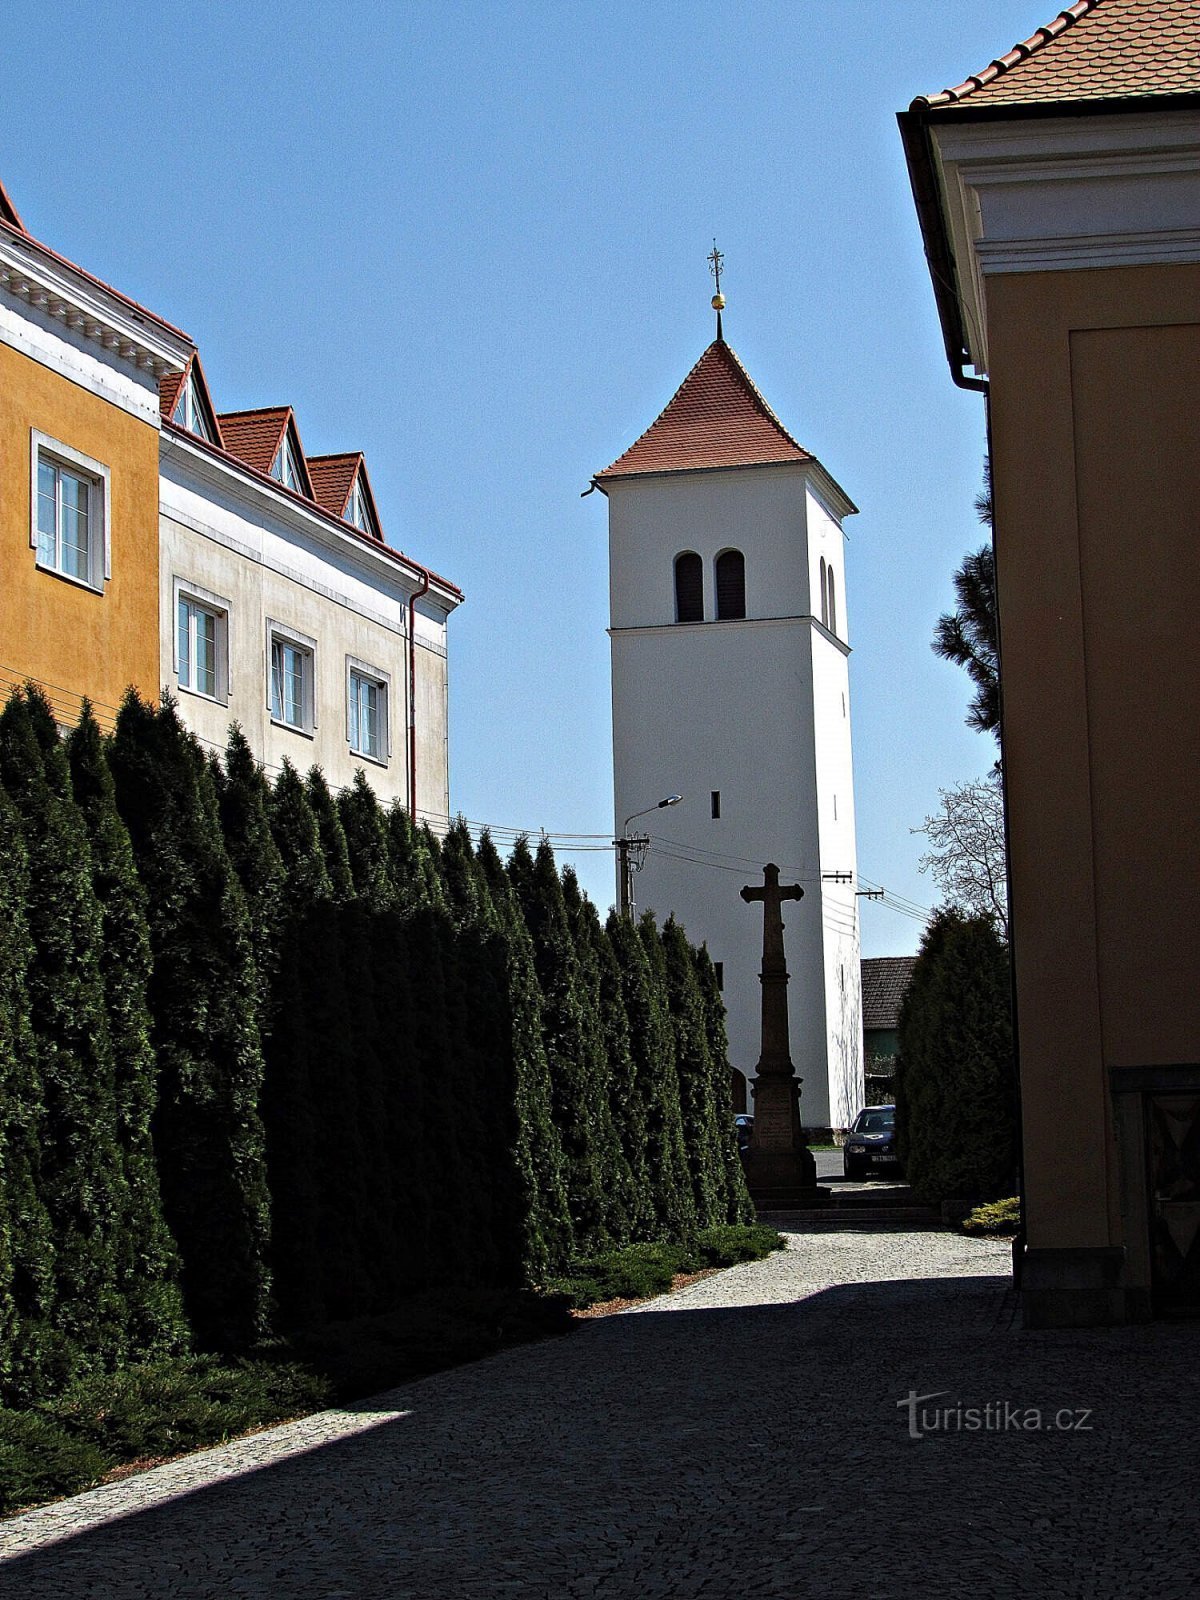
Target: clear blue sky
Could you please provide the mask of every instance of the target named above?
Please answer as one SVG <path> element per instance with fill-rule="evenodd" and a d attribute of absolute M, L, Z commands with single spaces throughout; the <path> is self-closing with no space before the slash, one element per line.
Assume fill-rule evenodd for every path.
<path fill-rule="evenodd" d="M 602 836 L 612 828 L 604 499 L 579 493 L 657 414 L 712 336 L 706 256 L 715 234 L 726 257 L 726 335 L 787 427 L 819 457 L 862 509 L 850 522 L 848 586 L 860 871 L 924 906 L 936 890 L 916 869 L 923 841 L 911 834 L 945 787 L 985 771 L 995 749 L 962 725 L 969 683 L 928 648 L 956 564 L 981 535 L 972 510 L 984 449 L 982 401 L 950 383 L 893 114 L 915 95 L 958 82 L 1051 17 L 1052 0 L 816 0 L 788 3 L 449 4 L 47 4 L 7 20 L 1 176 L 31 232 L 181 326 L 197 340 L 220 409 L 292 402 L 309 451 L 365 449 L 389 539 L 460 584 L 469 600 L 451 619 L 451 804 L 473 820 Z M 865 954 L 913 950 L 920 925 L 864 903 Z M 585 887 L 603 908 L 613 896 L 610 858 L 590 853 L 576 862 Z"/>

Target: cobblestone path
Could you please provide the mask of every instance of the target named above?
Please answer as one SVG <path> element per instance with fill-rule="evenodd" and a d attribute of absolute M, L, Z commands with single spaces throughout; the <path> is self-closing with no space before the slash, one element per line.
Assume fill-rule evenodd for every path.
<path fill-rule="evenodd" d="M 1024 1334 L 1007 1286 L 1008 1247 L 934 1232 L 790 1234 L 787 1253 L 724 1273 L 622 1316 L 592 1321 L 571 1337 L 511 1352 L 386 1394 L 353 1413 L 328 1413 L 0 1523 L 0 1596 L 14 1600 L 202 1599 L 489 1600 L 843 1596 L 874 1600 L 1192 1597 L 1200 1590 L 1197 1495 L 1200 1326 Z M 897 1407 L 911 1391 L 938 1398 Z"/>

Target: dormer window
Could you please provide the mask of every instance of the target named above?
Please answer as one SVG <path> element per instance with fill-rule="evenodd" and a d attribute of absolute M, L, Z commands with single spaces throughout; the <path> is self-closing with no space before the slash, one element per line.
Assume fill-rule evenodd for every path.
<path fill-rule="evenodd" d="M 300 494 L 305 493 L 303 478 L 289 433 L 285 432 L 270 469 L 270 475 L 286 487 Z"/>
<path fill-rule="evenodd" d="M 373 538 L 379 537 L 371 511 L 361 472 L 356 472 L 344 514 L 344 520 L 352 524 Z"/>
<path fill-rule="evenodd" d="M 188 431 L 213 443 L 213 436 L 205 415 L 194 368 L 188 371 L 186 380 L 180 391 L 171 420 Z"/>

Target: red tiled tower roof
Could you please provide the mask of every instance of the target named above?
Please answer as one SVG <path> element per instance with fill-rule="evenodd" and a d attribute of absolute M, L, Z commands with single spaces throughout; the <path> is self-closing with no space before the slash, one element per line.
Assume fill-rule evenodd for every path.
<path fill-rule="evenodd" d="M 914 102 L 913 109 L 942 109 L 963 104 L 978 108 L 1147 97 L 1200 93 L 1200 0 L 1078 0 L 1036 33 L 957 86 Z"/>
<path fill-rule="evenodd" d="M 812 462 L 815 458 L 791 437 L 766 403 L 733 350 L 720 337 L 708 347 L 656 421 L 615 462 L 595 477 L 597 483 L 632 475 L 795 462 Z"/>

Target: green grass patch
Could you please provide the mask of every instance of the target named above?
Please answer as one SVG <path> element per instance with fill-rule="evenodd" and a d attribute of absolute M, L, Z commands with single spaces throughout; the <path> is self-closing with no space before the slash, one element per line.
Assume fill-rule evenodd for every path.
<path fill-rule="evenodd" d="M 747 1226 L 729 1224 L 702 1230 L 691 1243 L 679 1244 L 658 1242 L 636 1244 L 575 1261 L 566 1274 L 545 1284 L 545 1291 L 578 1310 L 614 1299 L 640 1299 L 668 1292 L 676 1275 L 758 1259 L 783 1246 L 777 1231 L 760 1223 Z"/>
<path fill-rule="evenodd" d="M 962 1231 L 972 1235 L 1004 1235 L 1015 1234 L 1021 1226 L 1020 1202 L 1018 1197 L 1013 1196 L 975 1207 L 960 1223 Z"/>
<path fill-rule="evenodd" d="M 771 1227 L 730 1225 L 703 1230 L 687 1244 L 642 1243 L 575 1263 L 570 1274 L 535 1291 L 445 1289 L 416 1294 L 390 1314 L 329 1325 L 270 1343 L 240 1361 L 196 1354 L 80 1378 L 56 1398 L 24 1411 L 0 1409 L 0 1514 L 87 1489 L 118 1465 L 174 1455 L 217 1444 L 247 1431 L 369 1395 L 518 1344 L 563 1333 L 572 1327 L 570 1310 L 617 1298 L 640 1298 L 668 1291 L 676 1274 L 763 1258 L 783 1243 Z"/>

